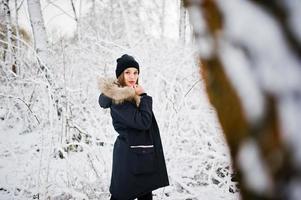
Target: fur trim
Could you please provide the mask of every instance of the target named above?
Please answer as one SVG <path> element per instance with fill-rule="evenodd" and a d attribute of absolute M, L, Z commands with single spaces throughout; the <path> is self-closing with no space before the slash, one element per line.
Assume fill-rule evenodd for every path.
<path fill-rule="evenodd" d="M 98 80 L 98 86 L 101 92 L 106 96 L 112 99 L 112 102 L 115 104 L 120 104 L 124 102 L 125 101 L 134 101 L 138 107 L 140 103 L 140 96 L 136 94 L 134 89 L 129 87 L 121 87 L 118 82 L 117 79 L 109 78 L 103 78 L 99 77 Z"/>

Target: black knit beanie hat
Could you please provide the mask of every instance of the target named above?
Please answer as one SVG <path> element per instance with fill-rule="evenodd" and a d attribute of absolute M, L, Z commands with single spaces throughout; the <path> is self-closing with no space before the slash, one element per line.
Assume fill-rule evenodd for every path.
<path fill-rule="evenodd" d="M 130 67 L 133 67 L 137 69 L 138 71 L 138 73 L 140 73 L 139 66 L 138 62 L 131 56 L 126 54 L 123 55 L 119 58 L 117 60 L 117 66 L 115 71 L 117 79 L 119 77 L 122 72 L 126 69 Z"/>

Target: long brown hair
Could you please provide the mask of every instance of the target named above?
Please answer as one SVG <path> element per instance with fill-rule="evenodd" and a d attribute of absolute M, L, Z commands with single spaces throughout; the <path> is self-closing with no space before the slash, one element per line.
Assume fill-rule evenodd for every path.
<path fill-rule="evenodd" d="M 126 85 L 124 75 L 124 70 L 118 77 L 117 79 L 119 84 L 121 87 L 125 87 Z M 138 85 L 139 79 L 138 77 L 136 84 Z"/>

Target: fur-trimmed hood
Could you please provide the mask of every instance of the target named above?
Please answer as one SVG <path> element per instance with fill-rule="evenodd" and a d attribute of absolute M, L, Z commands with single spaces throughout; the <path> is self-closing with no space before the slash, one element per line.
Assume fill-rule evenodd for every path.
<path fill-rule="evenodd" d="M 103 94 L 111 99 L 112 99 L 112 103 L 116 104 L 120 104 L 124 102 L 125 101 L 134 101 L 138 107 L 140 103 L 140 96 L 136 94 L 134 89 L 129 87 L 121 87 L 117 79 L 111 78 L 106 78 L 98 77 L 98 87 L 100 90 L 102 94 Z"/>

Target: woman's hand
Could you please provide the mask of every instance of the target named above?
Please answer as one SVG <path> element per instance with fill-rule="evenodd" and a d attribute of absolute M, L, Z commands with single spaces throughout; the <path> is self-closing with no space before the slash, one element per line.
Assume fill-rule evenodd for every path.
<path fill-rule="evenodd" d="M 138 85 L 134 85 L 133 88 L 134 88 L 137 95 L 142 95 L 140 94 L 145 93 L 144 88 L 143 90 L 142 86 Z"/>

